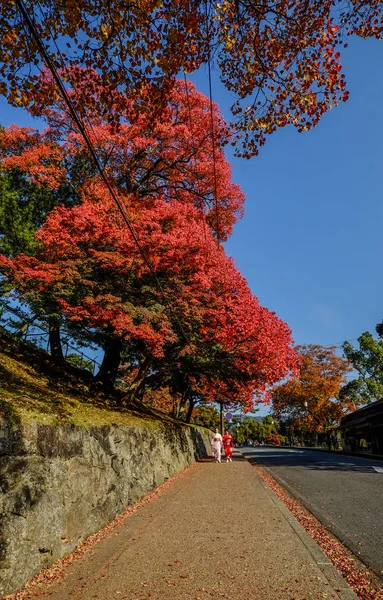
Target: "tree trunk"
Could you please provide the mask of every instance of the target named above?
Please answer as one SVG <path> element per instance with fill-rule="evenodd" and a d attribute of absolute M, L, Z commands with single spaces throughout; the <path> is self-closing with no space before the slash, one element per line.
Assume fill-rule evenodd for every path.
<path fill-rule="evenodd" d="M 186 423 L 190 423 L 191 421 L 192 413 L 196 403 L 191 399 L 190 398 L 186 417 Z"/>
<path fill-rule="evenodd" d="M 183 408 L 187 403 L 189 399 L 190 384 L 189 381 L 185 381 L 187 382 L 183 382 L 183 389 L 181 398 L 179 402 L 177 402 L 173 405 L 173 409 L 171 415 L 173 418 L 180 419 L 181 415 L 181 412 Z"/>
<path fill-rule="evenodd" d="M 139 367 L 138 373 L 135 378 L 130 385 L 128 391 L 126 395 L 126 399 L 130 402 L 136 399 L 140 392 L 142 392 L 144 387 L 145 383 L 146 376 L 149 370 L 153 360 L 152 357 L 146 357 L 143 361 Z"/>
<path fill-rule="evenodd" d="M 105 344 L 103 361 L 97 374 L 95 380 L 101 382 L 106 391 L 113 391 L 121 360 L 121 356 L 123 345 L 121 338 L 112 338 Z"/>
<path fill-rule="evenodd" d="M 181 407 L 180 402 L 176 401 L 175 402 L 173 398 L 173 407 L 171 412 L 170 415 L 173 418 L 178 419 L 180 414 L 180 409 Z"/>
<path fill-rule="evenodd" d="M 64 357 L 62 349 L 60 331 L 60 326 L 59 321 L 52 319 L 49 322 L 49 339 L 50 353 L 52 357 L 55 361 L 62 362 L 64 361 Z"/>

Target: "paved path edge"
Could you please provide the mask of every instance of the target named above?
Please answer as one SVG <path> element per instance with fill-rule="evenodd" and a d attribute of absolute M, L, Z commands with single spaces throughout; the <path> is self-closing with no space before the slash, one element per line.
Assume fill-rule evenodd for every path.
<path fill-rule="evenodd" d="M 335 590 L 340 590 L 342 595 L 342 600 L 358 600 L 358 598 L 341 574 L 322 550 L 306 531 L 303 527 L 292 514 L 282 501 L 278 498 L 271 488 L 257 475 L 261 482 L 261 484 L 272 501 L 279 510 L 284 518 L 289 524 L 302 543 L 306 547 L 319 569 L 327 580 L 330 586 Z"/>

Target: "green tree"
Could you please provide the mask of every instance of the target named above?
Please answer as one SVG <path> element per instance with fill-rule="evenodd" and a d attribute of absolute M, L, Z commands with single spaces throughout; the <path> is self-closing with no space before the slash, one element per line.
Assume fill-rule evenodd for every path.
<path fill-rule="evenodd" d="M 78 354 L 74 353 L 71 353 L 66 356 L 65 360 L 70 364 L 78 369 L 87 370 L 93 373 L 94 367 L 94 365 L 91 360 L 86 360 L 88 359 L 84 358 Z"/>
<path fill-rule="evenodd" d="M 266 415 L 262 420 L 264 438 L 264 442 L 268 440 L 268 438 L 279 437 L 279 427 L 278 423 L 274 418 L 272 415 Z"/>
<path fill-rule="evenodd" d="M 242 445 L 248 441 L 255 442 L 255 441 L 262 442 L 267 442 L 267 439 L 271 436 L 278 436 L 278 424 L 270 415 L 263 418 L 261 423 L 253 417 L 248 416 L 240 422 L 233 429 L 233 433 L 234 441 Z"/>
<path fill-rule="evenodd" d="M 343 350 L 345 355 L 359 375 L 357 378 L 350 381 L 341 389 L 341 397 L 347 398 L 356 406 L 360 404 L 364 404 L 383 398 L 383 340 L 376 340 L 370 332 L 366 331 L 358 339 L 359 348 L 354 348 L 352 344 L 346 341 L 343 345 Z M 376 330 L 380 333 L 380 325 L 378 325 Z"/>
<path fill-rule="evenodd" d="M 212 405 L 204 405 L 202 404 L 194 409 L 192 417 L 192 423 L 196 425 L 202 426 L 212 430 L 220 427 L 220 416 L 218 411 L 216 407 Z"/>
<path fill-rule="evenodd" d="M 37 246 L 35 233 L 45 221 L 48 214 L 59 204 L 69 205 L 73 204 L 73 200 L 70 196 L 68 187 L 64 186 L 58 190 L 53 190 L 45 186 L 41 187 L 32 182 L 20 171 L 16 170 L 0 172 L 0 252 L 6 256 L 12 257 L 21 253 L 34 256 Z"/>
<path fill-rule="evenodd" d="M 30 256 L 35 256 L 38 250 L 38 243 L 35 236 L 36 231 L 43 225 L 48 214 L 58 205 L 71 206 L 77 202 L 77 195 L 71 185 L 65 182 L 53 189 L 45 185 L 39 185 L 33 181 L 26 165 L 25 172 L 20 164 L 11 169 L 0 170 L 0 253 L 9 258 L 22 254 Z M 62 362 L 63 358 L 60 336 L 60 329 L 62 322 L 56 303 L 52 308 L 49 302 L 33 304 L 33 301 L 28 307 L 25 318 L 21 325 L 21 330 L 31 321 L 41 317 L 46 321 L 49 329 L 51 356 Z M 4 277 L 0 277 L 0 297 L 4 298 L 12 293 L 12 284 Z M 8 149 L 2 142 L 1 146 L 0 159 L 7 158 Z M 21 153 L 28 146 L 20 143 L 17 152 Z M 13 150 L 13 145 L 8 141 L 9 147 Z M 1 132 L 5 138 L 4 129 L 0 128 Z"/>
<path fill-rule="evenodd" d="M 240 425 L 240 426 L 234 428 L 232 432 L 233 439 L 235 444 L 237 444 L 241 446 L 246 444 L 248 438 L 246 436 L 246 432 L 244 428 Z"/>

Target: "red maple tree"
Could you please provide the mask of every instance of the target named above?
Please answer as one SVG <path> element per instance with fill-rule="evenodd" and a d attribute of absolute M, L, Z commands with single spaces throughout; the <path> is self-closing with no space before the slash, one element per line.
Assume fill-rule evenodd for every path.
<path fill-rule="evenodd" d="M 146 203 L 161 194 L 169 201 L 192 202 L 205 216 L 206 222 L 222 242 L 232 233 L 232 227 L 243 214 L 244 194 L 232 180 L 231 168 L 222 148 L 229 138 L 228 128 L 215 105 L 213 113 L 214 132 L 216 148 L 213 161 L 209 100 L 197 91 L 191 82 L 176 82 L 160 121 L 151 121 L 134 111 L 132 102 L 119 92 L 114 92 L 115 104 L 104 116 L 100 111 L 99 102 L 105 92 L 100 78 L 94 71 L 72 68 L 72 76 L 76 78 L 76 88 L 68 92 L 76 106 L 92 105 L 93 109 L 88 115 L 88 121 L 91 125 L 89 133 L 107 177 L 112 185 L 122 194 L 132 194 Z M 32 181 L 52 187 L 60 185 L 66 172 L 73 186 L 80 187 L 87 185 L 87 178 L 95 176 L 95 168 L 83 137 L 73 128 L 65 104 L 54 92 L 51 79 L 46 72 L 40 81 L 42 90 L 50 90 L 40 96 L 44 104 L 36 108 L 39 99 L 35 99 L 35 110 L 46 118 L 49 128 L 41 134 L 29 128 L 12 127 L 0 132 L 0 164 L 5 169 L 17 168 L 29 173 Z M 113 115 L 119 110 L 123 122 L 116 127 L 113 123 Z"/>
<path fill-rule="evenodd" d="M 88 188 L 79 207 L 54 209 L 39 232 L 40 250 L 38 257 L 20 255 L 12 260 L 0 258 L 0 266 L 22 295 L 34 302 L 53 301 L 68 321 L 86 328 L 105 350 L 105 357 L 101 372 L 104 382 L 113 384 L 123 357 L 127 396 L 130 400 L 147 387 L 151 389 L 168 386 L 176 393 L 183 394 L 183 405 L 188 404 L 190 409 L 201 399 L 208 401 L 224 399 L 226 403 L 252 408 L 255 393 L 264 393 L 269 385 L 287 375 L 295 366 L 295 357 L 289 328 L 273 314 L 263 308 L 251 293 L 244 279 L 204 225 L 200 212 L 192 205 L 181 202 L 170 203 L 159 197 L 148 206 L 136 199 L 125 197 L 136 234 L 141 241 L 141 247 L 161 283 L 161 292 L 152 274 L 121 219 L 104 186 L 98 182 Z"/>
<path fill-rule="evenodd" d="M 98 377 L 106 387 L 113 387 L 117 376 L 121 375 L 126 398 L 175 398 L 174 413 L 186 410 L 189 417 L 196 402 L 220 400 L 251 410 L 256 395 L 267 397 L 269 386 L 287 375 L 295 366 L 290 329 L 272 313 L 261 306 L 219 242 L 230 234 L 234 223 L 242 213 L 243 193 L 231 180 L 230 168 L 221 148 L 230 134 L 216 107 L 213 114 L 218 144 L 214 169 L 208 100 L 185 81 L 175 85 L 161 123 L 139 116 L 132 120 L 133 103 L 118 92 L 116 106 L 125 105 L 125 120 L 118 125 L 100 113 L 97 102 L 104 92 L 97 73 L 73 69 L 80 83 L 70 94 L 79 105 L 90 96 L 95 107 L 91 129 L 94 143 L 108 179 L 126 210 L 140 247 L 132 237 L 116 208 L 106 187 L 94 169 L 84 140 L 72 127 L 63 103 L 54 94 L 43 110 L 50 127 L 43 133 L 15 128 L 0 132 L 1 163 L 4 170 L 21 170 L 35 185 L 54 188 L 63 185 L 75 187 L 77 196 L 71 207 L 55 208 L 37 234 L 38 251 L 34 257 L 20 255 L 12 259 L 0 258 L 0 265 L 19 295 L 57 327 L 64 321 L 71 332 L 99 344 L 106 351 Z M 50 77 L 44 77 L 40 84 L 50 86 Z"/>
<path fill-rule="evenodd" d="M 348 96 L 340 61 L 340 51 L 350 35 L 381 38 L 383 13 L 381 0 L 344 1 L 340 0 L 267 0 L 260 2 L 249 0 L 223 0 L 217 3 L 206 0 L 147 0 L 134 4 L 119 0 L 104 1 L 82 0 L 62 2 L 50 0 L 42 5 L 38 0 L 29 0 L 28 11 L 56 69 L 90 67 L 99 73 L 104 91 L 100 98 L 99 109 L 106 115 L 110 110 L 116 90 L 122 90 L 132 101 L 136 110 L 158 120 L 180 71 L 193 72 L 205 64 L 216 66 L 222 82 L 234 97 L 232 130 L 235 134 L 238 154 L 247 157 L 256 154 L 268 135 L 277 128 L 292 124 L 300 131 L 311 129 L 327 110 Z M 0 91 L 15 105 L 30 106 L 40 94 L 43 104 L 47 97 L 41 87 L 35 70 L 44 64 L 35 40 L 26 27 L 22 14 L 13 0 L 3 0 L 0 11 Z M 118 117 L 118 111 L 112 111 L 112 118 Z M 91 94 L 87 99 L 92 108 Z M 69 85 L 71 77 L 64 78 Z"/>

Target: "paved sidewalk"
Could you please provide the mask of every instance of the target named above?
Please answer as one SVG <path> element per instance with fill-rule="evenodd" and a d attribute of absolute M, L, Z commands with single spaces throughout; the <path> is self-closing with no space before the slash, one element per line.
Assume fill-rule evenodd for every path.
<path fill-rule="evenodd" d="M 183 477 L 177 480 L 160 495 L 114 529 L 109 537 L 99 542 L 89 553 L 66 568 L 66 576 L 62 582 L 33 589 L 32 597 L 47 598 L 54 600 L 161 600 L 165 599 L 186 600 L 204 600 L 212 597 L 230 600 L 314 600 L 333 599 L 352 600 L 356 597 L 319 548 L 239 453 L 235 454 L 233 463 L 202 462 Z"/>

